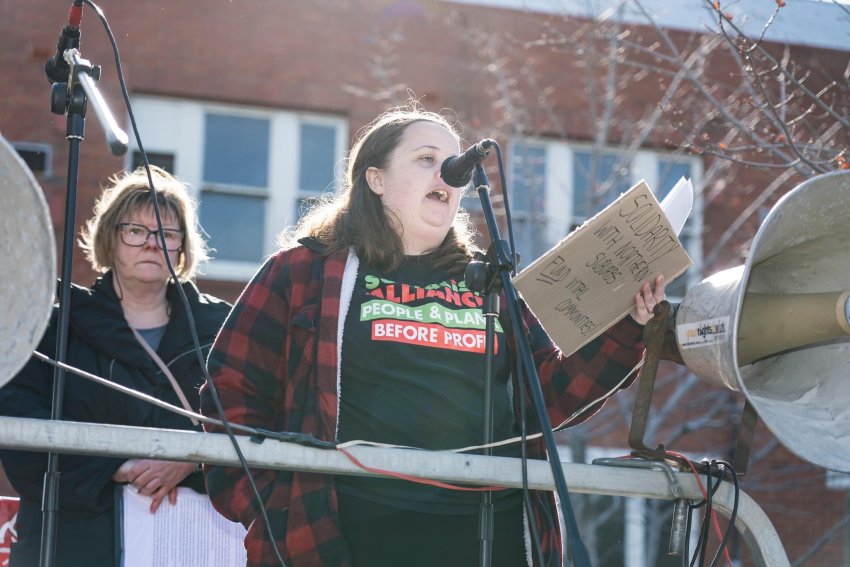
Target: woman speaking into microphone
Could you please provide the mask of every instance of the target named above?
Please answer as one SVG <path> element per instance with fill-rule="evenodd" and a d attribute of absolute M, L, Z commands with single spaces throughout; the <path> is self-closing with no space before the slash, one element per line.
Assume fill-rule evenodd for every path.
<path fill-rule="evenodd" d="M 207 363 L 228 420 L 276 431 L 302 432 L 327 441 L 361 440 L 439 450 L 476 445 L 481 441 L 484 364 L 482 298 L 465 286 L 462 273 L 477 251 L 468 215 L 459 209 L 462 193 L 441 177 L 441 164 L 461 150 L 456 128 L 442 116 L 411 104 L 387 111 L 362 130 L 349 155 L 342 191 L 315 206 L 285 239 L 282 249 L 267 260 L 244 290 L 216 340 Z M 266 509 L 277 549 L 290 567 L 468 566 L 477 564 L 480 495 L 394 479 L 266 470 L 251 473 L 264 500 L 257 503 L 241 469 L 215 466 L 205 468 L 210 497 L 222 515 L 245 524 L 249 566 L 278 565 L 259 507 Z M 618 385 L 641 358 L 641 328 L 664 293 L 663 278 L 639 292 L 631 315 L 570 357 L 564 357 L 526 307 L 517 336 L 530 342 L 552 422 L 557 423 Z M 515 567 L 526 563 L 533 552 L 525 547 L 522 494 L 517 490 L 495 492 L 494 566 Z M 511 375 L 517 348 L 501 326 L 497 327 L 493 416 L 495 441 L 518 435 L 518 384 Z M 547 565 L 561 552 L 552 494 L 534 493 L 531 515 L 539 528 L 543 556 L 533 560 Z M 209 392 L 202 391 L 202 410 L 217 417 Z M 519 449 L 513 444 L 495 454 L 519 457 Z M 543 447 L 533 443 L 528 452 L 540 459 Z"/>

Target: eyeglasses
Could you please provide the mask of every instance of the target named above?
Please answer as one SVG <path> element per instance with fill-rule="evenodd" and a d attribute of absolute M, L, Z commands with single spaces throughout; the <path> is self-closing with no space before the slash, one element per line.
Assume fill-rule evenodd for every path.
<path fill-rule="evenodd" d="M 158 235 L 159 230 L 150 230 L 146 226 L 134 223 L 120 223 L 117 226 L 122 242 L 126 245 L 133 247 L 141 247 L 145 245 L 150 235 L 154 235 L 154 239 L 157 246 L 161 247 L 161 240 Z M 163 228 L 161 232 L 165 242 L 166 250 L 171 251 L 177 251 L 182 249 L 184 233 L 180 230 Z"/>

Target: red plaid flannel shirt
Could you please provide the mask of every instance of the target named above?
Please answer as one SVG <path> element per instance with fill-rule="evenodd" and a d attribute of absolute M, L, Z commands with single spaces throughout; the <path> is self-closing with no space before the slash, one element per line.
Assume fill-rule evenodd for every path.
<path fill-rule="evenodd" d="M 274 254 L 261 268 L 240 296 L 217 338 L 207 363 L 229 421 L 274 430 L 306 433 L 333 442 L 338 414 L 337 347 L 341 284 L 347 257 L 345 253 L 325 255 L 305 245 Z M 340 532 L 337 500 L 331 475 L 254 469 L 253 475 L 276 535 L 277 546 L 289 567 L 334 567 L 350 565 L 347 548 Z M 524 307 L 524 324 L 553 424 L 561 423 L 576 410 L 613 388 L 639 360 L 642 352 L 641 329 L 628 318 L 572 355 L 564 358 L 531 313 Z M 241 469 L 215 466 L 205 468 L 208 492 L 217 511 L 249 528 L 245 543 L 250 567 L 275 567 L 277 563 L 250 487 Z M 555 517 L 551 493 L 533 495 L 546 563 L 559 556 L 561 544 L 558 529 L 542 519 Z M 202 393 L 202 410 L 209 416 L 218 416 L 205 389 Z M 542 447 L 536 443 L 528 449 L 531 456 L 542 457 Z"/>

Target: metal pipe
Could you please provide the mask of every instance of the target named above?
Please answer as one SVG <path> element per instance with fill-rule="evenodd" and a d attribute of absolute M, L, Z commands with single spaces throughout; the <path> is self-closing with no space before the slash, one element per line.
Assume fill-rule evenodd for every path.
<path fill-rule="evenodd" d="M 0 446 L 10 449 L 103 455 L 212 463 L 230 466 L 238 466 L 235 450 L 225 435 L 185 431 L 22 418 L 0 417 Z M 459 483 L 522 487 L 520 459 L 417 450 L 355 446 L 348 450 L 367 466 L 419 477 Z M 674 495 L 668 474 L 660 470 L 646 470 L 598 465 L 563 463 L 563 469 L 570 482 L 571 492 L 666 500 L 700 500 L 702 495 L 693 475 L 684 473 L 673 473 L 682 493 Z M 378 476 L 356 467 L 342 452 L 268 440 L 256 442 L 247 436 L 237 436 L 238 441 L 248 463 L 252 467 L 367 476 Z M 764 512 L 749 495 L 740 491 L 736 527 L 752 551 L 757 567 L 790 567 L 786 553 L 775 529 Z M 555 486 L 549 464 L 544 461 L 529 461 L 528 466 L 528 482 L 531 489 L 553 491 Z M 713 505 L 717 512 L 728 518 L 733 504 L 734 487 L 724 481 L 713 497 Z"/>

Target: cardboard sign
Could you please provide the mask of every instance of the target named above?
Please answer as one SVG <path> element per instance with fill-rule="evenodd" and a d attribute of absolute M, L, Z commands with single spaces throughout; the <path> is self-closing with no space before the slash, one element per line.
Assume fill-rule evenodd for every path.
<path fill-rule="evenodd" d="M 634 297 L 644 282 L 652 282 L 658 274 L 664 274 L 667 284 L 684 272 L 692 263 L 660 205 L 646 183 L 641 181 L 598 214 L 584 223 L 514 278 L 514 284 L 557 346 L 568 356 L 610 327 L 633 309 L 635 302 Z"/>

